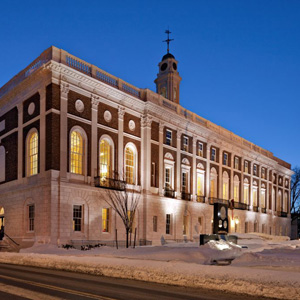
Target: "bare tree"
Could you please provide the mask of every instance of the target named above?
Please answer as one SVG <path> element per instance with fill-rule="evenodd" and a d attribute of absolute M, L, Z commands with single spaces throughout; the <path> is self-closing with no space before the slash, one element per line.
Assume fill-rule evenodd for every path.
<path fill-rule="evenodd" d="M 129 234 L 132 229 L 134 219 L 139 202 L 140 198 L 140 193 L 138 193 L 133 189 L 128 189 L 126 184 L 124 184 L 123 188 L 118 190 L 119 189 L 106 189 L 106 195 L 105 200 L 108 205 L 112 207 L 121 218 L 123 223 L 126 230 L 126 249 L 129 245 Z"/>
<path fill-rule="evenodd" d="M 291 180 L 291 213 L 300 213 L 300 168 L 298 167 L 294 167 L 296 168 L 293 168 L 294 173 Z"/>

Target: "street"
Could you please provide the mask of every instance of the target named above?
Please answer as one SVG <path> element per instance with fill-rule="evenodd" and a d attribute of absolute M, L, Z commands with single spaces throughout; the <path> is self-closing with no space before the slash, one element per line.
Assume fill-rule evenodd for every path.
<path fill-rule="evenodd" d="M 164 300 L 179 299 L 229 299 L 233 300 L 248 299 L 257 299 L 259 298 L 242 295 L 225 293 L 220 291 L 211 291 L 203 289 L 195 289 L 157 284 L 146 282 L 132 280 L 111 278 L 84 274 L 38 268 L 4 264 L 0 264 L 0 299 L 11 300 L 27 299 L 42 300 L 75 299 L 97 299 L 102 300 L 125 299 L 160 299 Z"/>

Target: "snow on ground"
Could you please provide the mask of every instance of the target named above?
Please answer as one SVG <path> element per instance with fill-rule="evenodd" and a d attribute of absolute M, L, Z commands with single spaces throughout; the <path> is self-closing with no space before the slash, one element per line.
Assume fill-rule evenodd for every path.
<path fill-rule="evenodd" d="M 162 246 L 152 246 L 123 249 L 118 249 L 107 247 L 101 247 L 86 251 L 72 249 L 68 250 L 51 245 L 36 244 L 32 248 L 24 249 L 19 253 L 0 253 L 0 262 L 7 263 L 36 266 L 116 277 L 142 280 L 161 283 L 193 287 L 200 287 L 234 292 L 260 296 L 272 297 L 280 299 L 300 299 L 300 241 L 290 241 L 285 237 L 276 237 L 260 234 L 238 234 L 240 246 L 245 246 L 249 248 L 242 248 L 221 242 L 221 246 L 214 242 L 201 247 L 194 243 L 185 243 L 179 244 L 173 243 Z M 210 265 L 211 260 L 233 258 L 232 265 L 224 266 Z M 219 247 L 228 247 L 224 250 L 219 250 Z"/>

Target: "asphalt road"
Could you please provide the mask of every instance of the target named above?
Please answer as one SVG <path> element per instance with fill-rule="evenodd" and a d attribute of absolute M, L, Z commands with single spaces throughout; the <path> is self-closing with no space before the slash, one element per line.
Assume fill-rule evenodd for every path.
<path fill-rule="evenodd" d="M 185 300 L 208 299 L 252 300 L 257 299 L 268 299 L 260 297 L 259 298 L 236 294 L 231 294 L 218 291 L 214 291 L 203 289 L 194 289 L 132 280 L 119 279 L 107 277 L 60 271 L 6 264 L 0 264 L 0 300 L 18 300 L 31 299 L 35 300 L 84 299 L 115 300 L 115 299 L 138 300 L 146 300 L 150 299 L 169 300 L 183 299 Z"/>

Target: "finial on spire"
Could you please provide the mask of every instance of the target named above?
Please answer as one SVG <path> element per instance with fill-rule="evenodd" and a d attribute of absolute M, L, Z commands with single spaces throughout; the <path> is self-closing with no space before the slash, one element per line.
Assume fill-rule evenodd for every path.
<path fill-rule="evenodd" d="M 168 28 L 166 31 L 165 29 L 165 33 L 169 36 L 168 37 L 166 40 L 162 41 L 167 43 L 167 53 L 169 53 L 169 43 L 175 39 L 171 39 L 170 40 L 169 35 L 171 33 Z"/>

